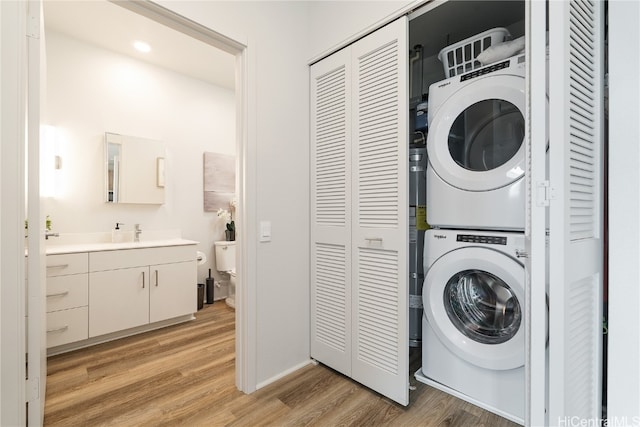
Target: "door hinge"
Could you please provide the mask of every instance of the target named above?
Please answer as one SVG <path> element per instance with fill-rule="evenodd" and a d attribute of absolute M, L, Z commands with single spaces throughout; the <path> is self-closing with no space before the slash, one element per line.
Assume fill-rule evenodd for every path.
<path fill-rule="evenodd" d="M 40 399 L 40 396 L 39 377 L 34 377 L 36 378 L 31 378 L 27 380 L 27 400 L 30 401 L 35 401 Z"/>
<path fill-rule="evenodd" d="M 555 188 L 551 187 L 549 181 L 545 180 L 537 183 L 536 190 L 536 206 L 540 207 L 544 207 L 549 206 L 551 200 L 555 199 Z"/>

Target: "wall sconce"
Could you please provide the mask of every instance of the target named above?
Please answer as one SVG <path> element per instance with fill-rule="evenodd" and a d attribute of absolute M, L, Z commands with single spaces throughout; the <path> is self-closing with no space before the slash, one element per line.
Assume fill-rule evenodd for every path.
<path fill-rule="evenodd" d="M 61 184 L 62 158 L 60 154 L 60 141 L 57 129 L 49 125 L 43 125 L 41 129 L 40 160 L 40 192 L 42 197 L 55 197 L 59 196 Z"/>

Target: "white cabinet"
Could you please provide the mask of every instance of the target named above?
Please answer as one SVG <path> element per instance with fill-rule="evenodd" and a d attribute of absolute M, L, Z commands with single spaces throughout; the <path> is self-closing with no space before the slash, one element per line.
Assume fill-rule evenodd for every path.
<path fill-rule="evenodd" d="M 408 214 L 407 210 L 408 194 L 407 161 L 408 157 L 407 118 L 408 93 L 407 74 L 407 18 L 403 17 L 311 67 L 311 158 L 312 177 L 311 260 L 311 356 L 401 404 L 408 405 Z"/>
<path fill-rule="evenodd" d="M 154 322 L 161 321 L 197 311 L 197 296 L 195 259 L 193 261 L 168 264 L 154 265 L 150 267 L 150 274 L 151 278 L 149 308 L 149 321 Z M 186 288 L 192 289 L 190 292 L 185 292 Z"/>
<path fill-rule="evenodd" d="M 144 267 L 118 269 L 90 273 L 90 291 L 89 336 L 93 337 L 143 325 L 149 323 L 149 267 Z"/>
<path fill-rule="evenodd" d="M 178 246 L 95 252 L 89 254 L 89 336 L 94 337 L 177 317 L 197 312 L 196 252 L 194 245 Z"/>
<path fill-rule="evenodd" d="M 50 255 L 46 257 L 47 278 L 46 295 L 47 348 L 70 343 L 88 338 L 88 253 L 77 253 L 74 254 Z"/>

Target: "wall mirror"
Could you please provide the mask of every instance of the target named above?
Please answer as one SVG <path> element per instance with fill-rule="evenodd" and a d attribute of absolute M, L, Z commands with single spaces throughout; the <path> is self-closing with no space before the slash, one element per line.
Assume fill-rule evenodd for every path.
<path fill-rule="evenodd" d="M 165 200 L 165 158 L 166 152 L 165 145 L 160 141 L 106 132 L 105 137 L 105 182 L 106 202 L 113 203 L 163 204 Z"/>

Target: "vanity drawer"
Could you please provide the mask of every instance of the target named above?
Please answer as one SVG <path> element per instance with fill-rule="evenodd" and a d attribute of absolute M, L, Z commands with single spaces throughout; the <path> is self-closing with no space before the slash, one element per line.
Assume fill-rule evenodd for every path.
<path fill-rule="evenodd" d="M 93 272 L 162 264 L 191 261 L 196 259 L 196 250 L 195 245 L 183 245 L 177 246 L 115 250 L 111 251 L 91 252 L 89 258 L 89 270 Z"/>
<path fill-rule="evenodd" d="M 59 311 L 88 305 L 88 273 L 80 274 L 64 276 L 51 277 L 47 279 L 47 290 L 46 294 L 47 300 L 47 312 Z"/>
<path fill-rule="evenodd" d="M 51 255 L 46 255 L 46 262 L 47 269 L 46 273 L 47 277 L 53 277 L 73 274 L 88 273 L 88 253 L 84 253 L 63 254 Z"/>
<path fill-rule="evenodd" d="M 71 309 L 53 312 L 46 315 L 47 329 L 47 348 L 53 347 L 77 341 L 83 340 L 88 338 L 88 307 L 80 307 Z"/>

